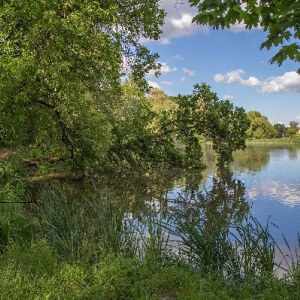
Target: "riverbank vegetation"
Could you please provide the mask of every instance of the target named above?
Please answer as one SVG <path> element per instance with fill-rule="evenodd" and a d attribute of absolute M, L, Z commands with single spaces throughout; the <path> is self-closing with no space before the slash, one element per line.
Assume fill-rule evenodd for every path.
<path fill-rule="evenodd" d="M 247 213 L 249 208 L 244 198 L 245 187 L 228 173 L 228 165 L 233 159 L 233 151 L 246 148 L 246 138 L 282 137 L 282 127 L 278 126 L 277 131 L 258 113 L 250 113 L 226 100 L 220 100 L 206 83 L 196 84 L 190 94 L 170 97 L 155 89 L 149 90 L 145 77 L 148 72 L 159 72 L 158 54 L 150 52 L 140 41 L 146 39 L 159 40 L 165 13 L 156 0 L 122 1 L 13 1 L 5 0 L 0 3 L 0 272 L 0 299 L 271 299 L 299 299 L 299 257 L 289 260 L 284 257 L 286 277 L 278 278 L 275 271 L 284 267 L 275 263 L 274 254 L 280 249 L 268 231 L 268 224 L 263 226 Z M 170 204 L 164 197 L 165 190 L 155 193 L 145 185 L 148 196 L 129 197 L 128 202 L 119 201 L 118 191 L 108 194 L 106 189 L 98 190 L 91 181 L 88 189 L 81 193 L 76 189 L 90 177 L 98 178 L 105 174 L 113 174 L 122 180 L 131 173 L 149 181 L 154 174 L 169 171 L 179 171 L 199 170 L 198 181 L 192 181 L 188 172 L 185 179 L 187 190 Z M 217 156 L 218 178 L 214 178 L 212 189 L 204 193 L 199 190 L 201 172 L 204 168 L 202 142 L 209 140 Z M 56 187 L 54 179 L 74 180 Z M 161 177 L 152 184 L 158 189 L 165 178 Z M 142 202 L 140 210 L 135 211 L 132 206 L 138 200 Z M 287 131 L 283 134 L 294 136 L 295 130 Z M 134 182 L 129 182 L 131 189 L 135 189 Z"/>
<path fill-rule="evenodd" d="M 160 64 L 156 62 L 158 53 L 152 53 L 139 42 L 141 38 L 157 40 L 160 35 L 165 13 L 159 6 L 158 1 L 150 1 L 127 2 L 112 1 L 107 4 L 97 2 L 76 4 L 71 1 L 49 5 L 41 1 L 21 1 L 16 4 L 10 1 L 4 1 L 0 6 L 0 70 L 0 141 L 2 146 L 17 148 L 29 164 L 35 161 L 35 165 L 49 166 L 55 161 L 59 161 L 72 171 L 84 176 L 92 172 L 128 170 L 145 170 L 149 168 L 174 167 L 203 168 L 201 157 L 200 135 L 214 140 L 214 147 L 222 163 L 226 163 L 232 159 L 232 151 L 245 147 L 245 131 L 249 125 L 243 108 L 234 107 L 229 101 L 220 101 L 207 84 L 195 85 L 192 95 L 180 95 L 170 99 L 171 104 L 166 109 L 158 110 L 150 104 L 145 95 L 149 90 L 145 77 L 148 72 L 159 73 Z M 179 151 L 177 144 L 181 144 L 184 151 Z"/>
<path fill-rule="evenodd" d="M 78 197 L 78 191 L 75 186 L 66 185 L 58 187 L 43 185 L 35 191 L 34 203 L 28 203 L 23 206 L 15 203 L 0 204 L 0 240 L 1 244 L 0 265 L 0 299 L 184 299 L 296 299 L 300 297 L 299 280 L 299 261 L 290 248 L 290 254 L 281 256 L 289 264 L 275 264 L 275 255 L 280 249 L 268 231 L 271 224 L 261 225 L 255 218 L 248 214 L 247 204 L 244 199 L 244 185 L 234 180 L 230 175 L 222 180 L 216 178 L 210 191 L 204 192 L 187 191 L 179 197 L 170 205 L 163 199 L 146 203 L 143 210 L 133 211 L 130 203 L 119 202 L 96 188 Z M 283 269 L 287 276 L 279 278 L 275 273 Z"/>

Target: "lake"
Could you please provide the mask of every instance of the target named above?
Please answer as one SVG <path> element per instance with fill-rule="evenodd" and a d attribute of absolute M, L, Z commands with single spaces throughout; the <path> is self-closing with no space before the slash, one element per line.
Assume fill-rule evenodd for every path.
<path fill-rule="evenodd" d="M 263 226 L 269 223 L 271 233 L 284 252 L 288 253 L 282 232 L 293 250 L 298 244 L 298 238 L 297 234 L 300 230 L 300 178 L 299 174 L 300 166 L 300 144 L 277 145 L 273 144 L 257 144 L 248 146 L 244 151 L 237 151 L 234 155 L 234 162 L 230 165 L 231 171 L 219 177 L 215 176 L 216 170 L 214 156 L 211 146 L 207 145 L 203 146 L 203 160 L 207 168 L 201 172 L 175 170 L 171 172 L 160 172 L 138 176 L 101 176 L 98 181 L 74 182 L 79 191 L 76 195 L 78 201 L 84 201 L 91 194 L 95 192 L 95 188 L 104 195 L 122 204 L 126 203 L 127 210 L 126 218 L 137 219 L 143 219 L 149 211 L 167 211 L 172 207 L 180 204 L 183 208 L 186 203 L 193 204 L 196 200 L 201 205 L 201 218 L 205 219 L 209 213 L 216 220 L 225 221 L 229 223 L 237 220 L 241 220 L 250 212 Z M 63 188 L 67 187 L 70 183 L 59 183 Z"/>
<path fill-rule="evenodd" d="M 297 245 L 297 233 L 300 232 L 300 145 L 254 145 L 248 147 L 244 152 L 238 151 L 235 155 L 235 161 L 232 165 L 232 169 L 236 178 L 244 182 L 246 187 L 246 200 L 251 206 L 251 212 L 260 222 L 265 223 L 267 219 L 276 224 L 283 233 L 291 245 Z M 283 239 L 280 231 L 273 227 L 272 233 L 277 242 L 283 243 Z"/>
<path fill-rule="evenodd" d="M 272 230 L 277 241 L 283 242 L 281 233 L 294 245 L 297 241 L 297 234 L 300 230 L 300 144 L 258 144 L 249 145 L 244 151 L 239 150 L 234 153 L 234 161 L 231 165 L 232 174 L 229 179 L 231 185 L 240 180 L 245 188 L 244 194 L 245 202 L 249 205 L 251 214 L 263 224 L 268 220 L 278 226 L 280 230 Z M 170 172 L 163 172 L 141 176 L 125 176 L 121 177 L 111 176 L 103 176 L 97 181 L 92 183 L 110 197 L 121 202 L 129 203 L 133 211 L 145 210 L 145 204 L 157 202 L 171 203 L 180 196 L 184 195 L 188 198 L 195 191 L 211 190 L 212 182 L 216 170 L 212 146 L 206 145 L 203 148 L 203 160 L 207 168 L 202 172 L 184 172 L 177 170 Z M 88 193 L 94 193 L 88 181 L 83 188 L 85 197 Z M 245 210 L 244 204 L 242 200 L 239 209 Z"/>
<path fill-rule="evenodd" d="M 269 221 L 270 233 L 284 254 L 288 255 L 287 260 L 290 265 L 289 250 L 286 243 L 287 240 L 295 259 L 295 250 L 300 255 L 299 246 L 298 233 L 300 233 L 300 145 L 290 144 L 284 145 L 264 144 L 249 145 L 244 151 L 237 151 L 234 155 L 234 162 L 230 165 L 232 173 L 231 177 L 227 183 L 227 190 L 231 193 L 236 193 L 237 189 L 234 190 L 233 184 L 240 182 L 244 185 L 244 200 L 249 206 L 249 212 L 265 227 Z M 203 173 L 202 185 L 201 189 L 205 188 L 208 192 L 214 189 L 215 182 L 213 180 L 216 171 L 212 149 L 209 145 L 204 148 L 204 158 L 207 168 Z M 214 211 L 220 213 L 220 209 L 228 212 L 222 215 L 226 217 L 229 210 L 232 218 L 234 204 L 234 209 L 244 215 L 245 209 L 242 199 L 243 195 L 237 195 L 237 197 L 230 198 L 228 203 L 220 205 L 220 201 L 217 201 L 217 207 Z M 168 192 L 168 198 L 174 200 L 186 189 L 186 185 L 179 185 Z M 286 265 L 282 260 L 282 255 L 277 250 L 275 262 Z M 278 275 L 281 276 L 285 273 L 278 269 Z"/>

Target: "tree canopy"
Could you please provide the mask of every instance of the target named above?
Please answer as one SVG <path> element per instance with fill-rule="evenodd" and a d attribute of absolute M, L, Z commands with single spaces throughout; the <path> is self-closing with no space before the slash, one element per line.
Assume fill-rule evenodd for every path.
<path fill-rule="evenodd" d="M 225 165 L 231 161 L 233 151 L 245 148 L 246 131 L 249 125 L 246 113 L 243 108 L 234 107 L 229 101 L 220 101 L 207 84 L 195 85 L 192 95 L 179 95 L 171 98 L 161 91 L 156 90 L 147 97 L 138 91 L 132 80 L 128 79 L 123 86 L 123 104 L 115 114 L 115 120 L 112 130 L 112 144 L 109 150 L 109 157 L 112 164 L 121 164 L 126 167 L 137 166 L 141 168 L 149 166 L 171 166 L 203 169 L 201 142 L 202 137 L 213 141 L 213 147 L 218 156 L 219 165 Z M 152 105 L 157 99 L 163 99 L 164 103 L 155 110 Z"/>
<path fill-rule="evenodd" d="M 158 112 L 160 111 L 176 109 L 176 105 L 167 94 L 163 91 L 157 88 L 152 88 L 150 91 L 149 95 L 147 97 L 148 102 L 151 104 L 153 110 Z"/>
<path fill-rule="evenodd" d="M 269 121 L 267 117 L 262 115 L 260 112 L 256 111 L 249 111 L 247 114 L 248 118 L 250 122 L 250 126 L 248 130 L 247 129 L 247 134 L 249 138 L 259 139 L 266 138 L 273 138 L 277 137 L 277 131 L 272 125 Z"/>
<path fill-rule="evenodd" d="M 273 125 L 273 126 L 277 133 L 276 137 L 278 138 L 282 138 L 285 137 L 287 128 L 286 127 L 284 124 L 280 123 L 277 123 Z"/>
<path fill-rule="evenodd" d="M 271 1 L 263 0 L 258 1 L 248 0 L 203 0 L 189 0 L 190 5 L 197 7 L 199 13 L 194 17 L 193 21 L 199 24 L 212 26 L 214 29 L 227 28 L 236 23 L 244 22 L 247 29 L 255 27 L 259 27 L 268 32 L 266 41 L 261 44 L 261 49 L 264 48 L 280 47 L 278 52 L 271 58 L 270 62 L 280 65 L 288 58 L 296 62 L 300 62 L 300 47 L 299 43 L 300 35 L 300 0 L 284 0 L 286 1 L 276 0 Z M 297 72 L 300 73 L 300 67 Z"/>
<path fill-rule="evenodd" d="M 246 131 L 249 126 L 249 121 L 246 113 L 244 109 L 240 107 L 236 107 L 227 100 L 219 100 L 217 94 L 211 91 L 210 86 L 204 83 L 200 84 L 195 84 L 192 95 L 179 95 L 173 99 L 178 106 L 176 113 L 176 122 L 180 133 L 184 136 L 187 141 L 187 150 L 198 148 L 198 143 L 197 138 L 201 136 L 212 141 L 214 149 L 218 156 L 218 165 L 225 165 L 233 160 L 232 153 L 236 150 L 246 148 Z"/>
<path fill-rule="evenodd" d="M 159 56 L 151 52 L 139 42 L 141 38 L 158 39 L 161 31 L 160 27 L 163 23 L 164 11 L 160 9 L 156 0 L 75 1 L 71 0 L 59 1 L 29 0 L 2 0 L 0 6 L 0 124 L 2 144 L 8 141 L 25 145 L 36 143 L 42 144 L 51 137 L 58 143 L 59 139 L 65 146 L 72 160 L 82 161 L 87 157 L 100 157 L 108 148 L 110 143 L 111 113 L 119 102 L 121 78 L 129 70 L 132 76 L 142 90 L 147 90 L 147 84 L 143 76 L 151 69 L 158 69 L 155 59 Z"/>
<path fill-rule="evenodd" d="M 37 147 L 47 151 L 55 146 L 59 154 L 68 159 L 76 169 L 85 171 L 92 167 L 121 165 L 127 167 L 178 166 L 202 168 L 201 138 L 204 137 L 212 140 L 220 162 L 225 164 L 232 160 L 232 151 L 245 147 L 245 132 L 249 124 L 244 110 L 233 106 L 229 101 L 220 101 L 207 84 L 195 85 L 192 95 L 181 95 L 170 97 L 158 90 L 152 90 L 146 98 L 145 92 L 150 92 L 144 76 L 150 69 L 159 71 L 159 66 L 156 62 L 158 55 L 149 51 L 141 42 L 141 38 L 158 39 L 161 32 L 160 28 L 163 23 L 165 14 L 156 0 L 66 1 L 22 0 L 3 0 L 0 5 L 0 142 L 9 146 Z"/>
<path fill-rule="evenodd" d="M 286 131 L 286 136 L 289 137 L 296 137 L 299 132 L 298 126 L 299 124 L 299 122 L 295 121 L 290 121 L 289 124 L 289 126 Z"/>

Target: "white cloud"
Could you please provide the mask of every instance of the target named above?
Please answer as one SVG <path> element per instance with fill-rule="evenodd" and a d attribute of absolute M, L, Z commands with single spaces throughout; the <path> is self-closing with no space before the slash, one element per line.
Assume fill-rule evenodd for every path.
<path fill-rule="evenodd" d="M 161 69 L 160 70 L 160 71 L 162 74 L 167 73 L 173 72 L 177 70 L 177 68 L 175 67 L 171 68 L 171 67 L 166 64 L 168 63 L 161 63 L 162 65 Z"/>
<path fill-rule="evenodd" d="M 195 74 L 195 72 L 186 68 L 182 68 L 183 72 L 189 76 L 194 76 Z"/>
<path fill-rule="evenodd" d="M 232 100 L 236 98 L 232 95 L 226 94 L 223 96 L 223 100 Z"/>
<path fill-rule="evenodd" d="M 170 44 L 172 39 L 177 38 L 183 37 L 192 36 L 200 32 L 207 34 L 209 31 L 209 26 L 205 25 L 198 25 L 192 22 L 193 17 L 199 13 L 196 7 L 191 7 L 189 1 L 183 1 L 177 4 L 175 0 L 160 0 L 160 7 L 165 10 L 166 13 L 165 22 L 161 29 L 163 32 L 159 41 L 162 44 Z M 237 33 L 244 31 L 248 31 L 244 22 L 236 23 L 230 26 L 228 30 Z M 261 29 L 259 26 L 257 29 Z"/>
<path fill-rule="evenodd" d="M 239 33 L 243 31 L 249 31 L 249 29 L 246 29 L 246 25 L 243 20 L 242 22 L 238 23 L 237 21 L 235 24 L 232 25 L 231 24 L 229 29 L 226 30 L 228 30 L 235 33 Z M 259 26 L 257 27 L 252 27 L 251 30 L 260 30 L 263 28 Z"/>
<path fill-rule="evenodd" d="M 224 82 L 228 84 L 237 84 L 245 86 L 255 87 L 259 87 L 258 92 L 264 94 L 268 93 L 291 92 L 295 92 L 300 93 L 300 77 L 297 73 L 293 71 L 284 73 L 284 75 L 280 76 L 267 78 L 263 82 L 255 77 L 251 76 L 249 78 L 245 79 L 240 76 L 246 72 L 242 69 L 238 69 L 224 74 L 216 74 L 213 79 L 217 82 Z"/>
<path fill-rule="evenodd" d="M 225 75 L 221 74 L 216 74 L 214 77 L 215 81 L 217 82 L 221 82 L 223 81 L 229 84 L 240 84 L 246 86 L 257 86 L 261 85 L 261 83 L 257 78 L 253 77 L 252 76 L 247 79 L 243 79 L 240 75 L 245 73 L 245 71 L 241 69 L 239 69 L 226 73 Z"/>
<path fill-rule="evenodd" d="M 179 55 L 175 55 L 174 57 L 173 55 L 173 59 L 179 60 L 183 60 L 183 57 Z"/>
<path fill-rule="evenodd" d="M 150 87 L 154 88 L 161 89 L 161 88 L 158 83 L 157 83 L 153 81 L 148 80 L 148 83 Z"/>
<path fill-rule="evenodd" d="M 162 74 L 166 74 L 172 72 L 177 71 L 177 68 L 175 67 L 171 68 L 173 67 L 168 66 L 166 62 L 160 62 L 161 66 L 160 73 Z M 154 77 L 155 75 L 155 70 L 150 70 L 147 75 L 146 77 Z"/>
<path fill-rule="evenodd" d="M 165 0 L 161 0 L 161 6 L 166 12 L 166 16 L 165 23 L 162 27 L 163 32 L 161 36 L 160 42 L 163 44 L 169 44 L 173 38 L 177 38 L 195 35 L 195 34 L 199 32 L 203 32 L 208 33 L 208 26 L 200 26 L 192 23 L 192 18 L 197 14 L 197 10 L 195 7 L 191 7 L 187 1 L 179 5 L 175 6 L 175 1 Z"/>
<path fill-rule="evenodd" d="M 220 82 L 224 81 L 225 77 L 225 76 L 221 74 L 217 74 L 214 76 L 214 80 L 217 82 Z"/>
<path fill-rule="evenodd" d="M 165 85 L 170 85 L 168 86 L 173 85 L 173 82 L 165 81 L 160 82 Z"/>
<path fill-rule="evenodd" d="M 191 14 L 186 13 L 182 15 L 180 19 L 172 18 L 171 19 L 171 24 L 176 28 L 180 30 L 181 29 L 185 29 L 190 28 L 190 27 L 192 23 L 192 18 L 193 18 Z"/>
<path fill-rule="evenodd" d="M 186 78 L 185 77 L 181 77 L 180 80 L 181 82 L 185 82 L 186 80 Z"/>
<path fill-rule="evenodd" d="M 295 92 L 300 93 L 300 75 L 293 71 L 289 72 L 284 73 L 284 75 L 275 77 L 267 78 L 263 83 L 260 90 L 261 93 L 267 93 L 288 92 Z"/>

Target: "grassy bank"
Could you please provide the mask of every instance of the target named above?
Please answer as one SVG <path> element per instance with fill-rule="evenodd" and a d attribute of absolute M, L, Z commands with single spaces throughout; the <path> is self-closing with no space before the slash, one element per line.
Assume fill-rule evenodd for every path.
<path fill-rule="evenodd" d="M 246 142 L 247 145 L 266 144 L 277 144 L 281 145 L 288 144 L 300 144 L 300 137 L 298 138 L 289 138 L 271 139 L 248 139 Z"/>
<path fill-rule="evenodd" d="M 267 139 L 247 139 L 246 141 L 246 145 L 267 144 L 277 144 L 281 145 L 288 144 L 288 145 L 293 144 L 300 144 L 300 137 L 298 138 L 285 138 Z M 209 145 L 213 145 L 212 141 L 205 141 L 205 144 Z"/>
<path fill-rule="evenodd" d="M 12 245 L 5 257 L 7 263 L 1 262 L 0 299 L 102 299 L 106 300 L 127 299 L 209 299 L 299 299 L 299 288 L 295 284 L 289 283 L 272 278 L 264 278 L 252 286 L 250 283 L 232 286 L 222 278 L 205 277 L 198 271 L 177 264 L 159 267 L 121 256 L 113 257 L 108 256 L 99 262 L 92 265 L 82 264 L 78 262 L 69 263 L 56 257 L 55 251 L 47 246 L 43 241 L 31 245 L 26 251 Z"/>
<path fill-rule="evenodd" d="M 208 195 L 205 199 L 200 195 L 198 204 L 187 201 L 177 203 L 173 209 L 157 210 L 151 204 L 148 210 L 134 215 L 129 214 L 130 206 L 120 203 L 96 189 L 82 198 L 80 202 L 74 200 L 78 196 L 75 188 L 53 188 L 45 186 L 36 192 L 35 203 L 24 206 L 13 203 L 0 204 L 0 299 L 239 299 L 298 299 L 300 295 L 300 281 L 299 264 L 296 260 L 290 267 L 288 277 L 279 279 L 275 275 L 276 265 L 274 258 L 276 243 L 269 234 L 267 226 L 263 226 L 251 217 L 230 225 L 235 227 L 235 235 L 230 235 L 227 219 L 220 223 L 205 205 L 212 200 Z M 175 246 L 169 239 L 171 234 L 176 236 L 182 241 Z"/>

